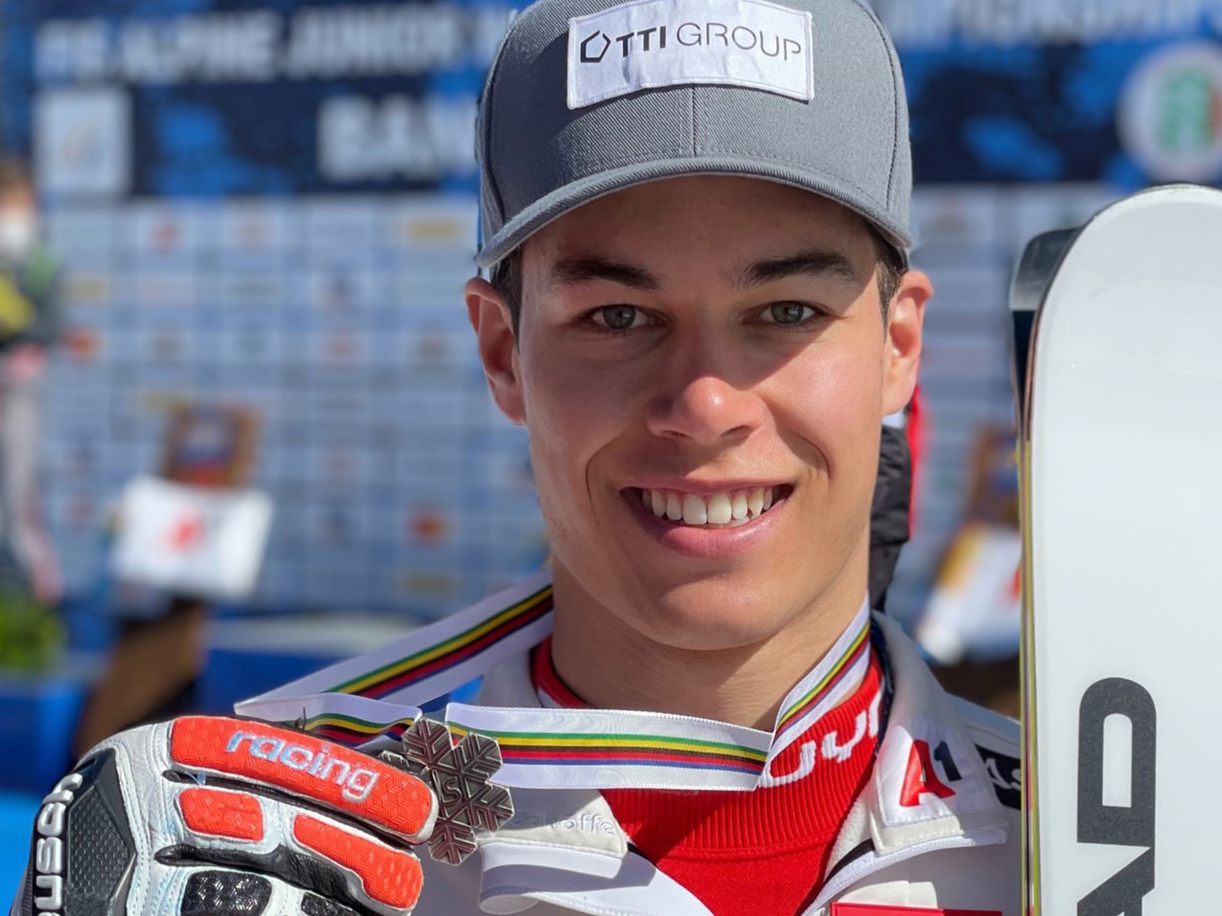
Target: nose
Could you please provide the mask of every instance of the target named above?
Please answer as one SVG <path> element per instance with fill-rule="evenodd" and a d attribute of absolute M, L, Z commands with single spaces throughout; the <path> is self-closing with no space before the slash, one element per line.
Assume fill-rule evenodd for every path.
<path fill-rule="evenodd" d="M 746 438 L 764 422 L 765 407 L 755 392 L 735 386 L 723 373 L 706 370 L 689 373 L 682 379 L 676 379 L 671 390 L 658 394 L 650 403 L 647 416 L 647 426 L 652 435 L 697 445 L 715 445 Z"/>

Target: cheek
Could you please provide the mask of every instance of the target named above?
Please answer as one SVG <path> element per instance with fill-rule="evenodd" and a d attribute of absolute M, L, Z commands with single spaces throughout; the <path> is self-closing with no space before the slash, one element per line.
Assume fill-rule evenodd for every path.
<path fill-rule="evenodd" d="M 586 482 L 589 469 L 599 453 L 623 433 L 631 412 L 627 391 L 622 390 L 625 373 L 619 371 L 600 374 L 586 365 L 579 366 L 561 359 L 534 359 L 522 360 L 531 369 L 522 376 L 534 471 L 541 502 L 546 510 L 562 492 L 567 503 L 575 499 L 587 501 Z"/>
<path fill-rule="evenodd" d="M 829 349 L 792 362 L 772 380 L 777 383 L 774 404 L 780 430 L 795 450 L 804 448 L 807 452 L 799 455 L 809 464 L 813 464 L 833 482 L 863 478 L 873 482 L 879 425 L 881 421 L 881 363 L 862 358 L 861 352 L 834 351 Z"/>

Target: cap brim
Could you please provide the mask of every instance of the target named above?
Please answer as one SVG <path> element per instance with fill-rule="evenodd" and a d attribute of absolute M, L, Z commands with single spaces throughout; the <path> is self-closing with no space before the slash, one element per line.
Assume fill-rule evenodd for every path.
<path fill-rule="evenodd" d="M 829 199 L 856 213 L 873 225 L 907 262 L 907 251 L 913 243 L 904 228 L 891 219 L 886 207 L 874 201 L 832 176 L 821 178 L 805 170 L 791 169 L 772 163 L 723 157 L 689 158 L 645 162 L 602 172 L 570 183 L 541 198 L 523 210 L 486 241 L 475 259 L 479 267 L 486 270 L 511 253 L 531 236 L 565 214 L 594 200 L 634 186 L 668 178 L 702 175 L 721 175 L 762 179 L 798 188 Z"/>

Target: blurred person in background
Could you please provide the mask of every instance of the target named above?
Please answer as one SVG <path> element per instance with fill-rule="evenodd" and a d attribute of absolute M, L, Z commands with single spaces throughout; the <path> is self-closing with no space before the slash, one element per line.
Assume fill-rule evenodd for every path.
<path fill-rule="evenodd" d="M 60 337 L 62 322 L 58 292 L 60 268 L 56 258 L 42 240 L 37 197 L 31 173 L 21 160 L 0 158 L 0 542 L 20 581 L 45 605 L 56 605 L 62 593 L 55 551 L 42 525 L 38 478 L 43 389 L 50 351 Z"/>

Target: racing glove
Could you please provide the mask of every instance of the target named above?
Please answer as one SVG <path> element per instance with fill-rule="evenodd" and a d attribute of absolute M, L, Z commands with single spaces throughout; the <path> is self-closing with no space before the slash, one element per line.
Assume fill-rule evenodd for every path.
<path fill-rule="evenodd" d="M 407 914 L 415 904 L 423 883 L 420 861 L 404 846 L 427 841 L 437 817 L 437 799 L 424 781 L 374 757 L 292 730 L 255 721 L 216 717 L 187 717 L 124 732 L 99 744 L 45 798 L 36 819 L 29 866 L 12 913 L 105 916 L 134 913 L 162 916 L 242 916 Z"/>

